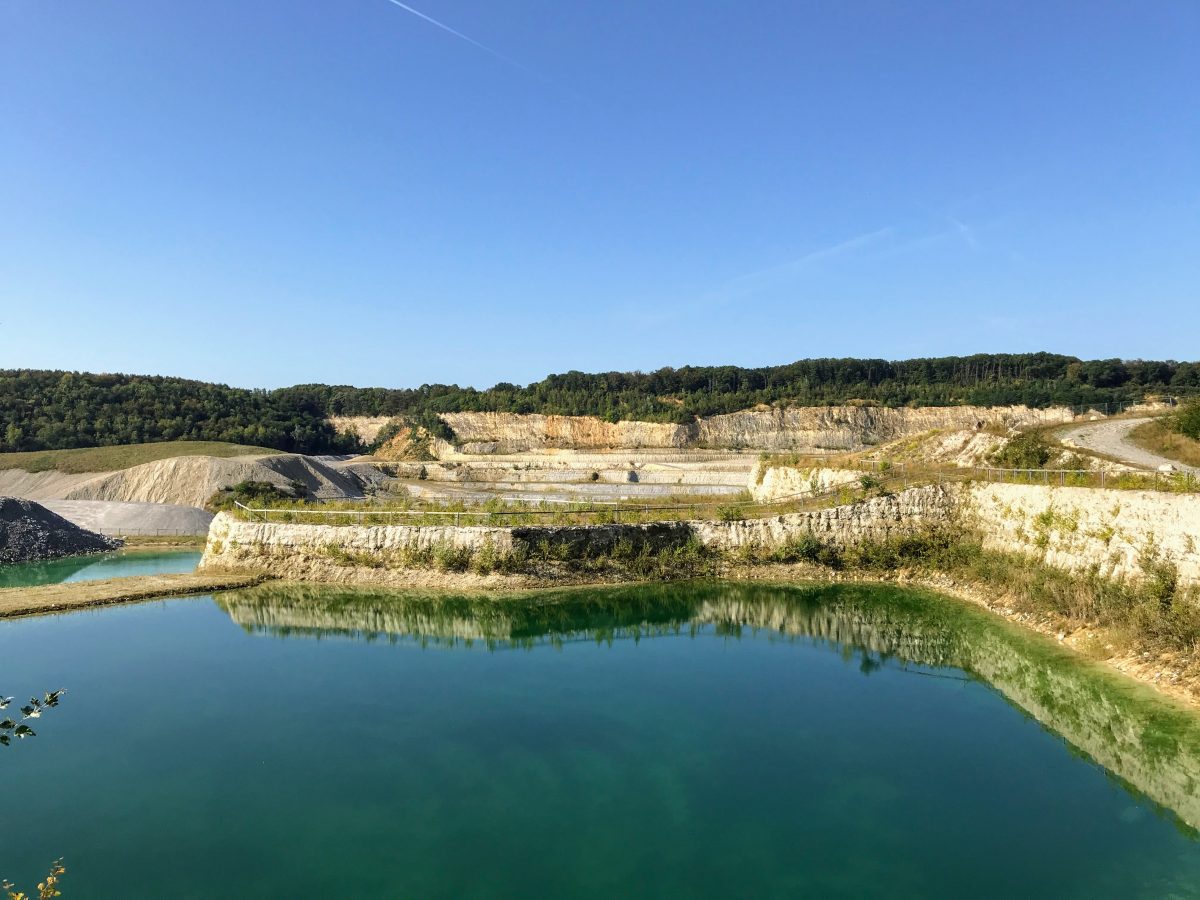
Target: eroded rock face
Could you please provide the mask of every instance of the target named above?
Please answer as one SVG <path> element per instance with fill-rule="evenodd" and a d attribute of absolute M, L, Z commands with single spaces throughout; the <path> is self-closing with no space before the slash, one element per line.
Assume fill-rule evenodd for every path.
<path fill-rule="evenodd" d="M 330 416 L 329 422 L 337 432 L 353 434 L 365 444 L 369 445 L 375 441 L 379 434 L 391 421 L 391 417 L 385 416 Z"/>
<path fill-rule="evenodd" d="M 777 547 L 810 534 L 829 545 L 845 548 L 866 542 L 884 541 L 896 535 L 918 532 L 926 528 L 950 525 L 956 521 L 959 505 L 954 486 L 931 485 L 890 495 L 882 496 L 847 505 L 764 518 L 729 522 L 694 522 L 691 526 L 697 538 L 707 547 L 719 550 L 734 550 L 750 546 L 766 548 Z"/>
<path fill-rule="evenodd" d="M 0 497 L 0 564 L 57 558 L 87 553 L 118 549 L 123 542 L 82 529 L 35 502 L 18 498 Z"/>
<path fill-rule="evenodd" d="M 593 417 L 522 415 L 506 413 L 447 413 L 440 416 L 455 433 L 464 453 L 513 453 L 542 449 L 616 449 L 705 447 L 772 451 L 795 450 L 803 452 L 856 450 L 902 437 L 936 429 L 971 430 L 988 425 L 1014 426 L 1068 421 L 1069 411 L 1058 408 L 1039 410 L 1022 406 L 989 408 L 967 406 L 907 408 L 859 406 L 761 408 L 700 419 L 688 425 L 627 421 L 612 423 Z"/>

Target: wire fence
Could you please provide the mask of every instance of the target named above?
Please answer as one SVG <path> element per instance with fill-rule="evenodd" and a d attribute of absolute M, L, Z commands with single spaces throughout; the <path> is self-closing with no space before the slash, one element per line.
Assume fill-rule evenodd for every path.
<path fill-rule="evenodd" d="M 1124 415 L 1131 412 L 1144 411 L 1148 413 L 1158 411 L 1163 405 L 1173 408 L 1188 398 L 1177 396 L 1165 396 L 1152 403 L 1142 400 L 1100 402 L 1091 404 L 1074 405 L 1066 408 L 1070 410 L 1070 420 L 1081 417 L 1097 414 L 1107 417 Z"/>
<path fill-rule="evenodd" d="M 937 468 L 924 464 L 895 463 L 875 460 L 857 460 L 845 466 L 859 471 L 887 473 L 901 475 L 908 472 L 924 477 L 935 471 L 963 480 L 1033 485 L 1155 491 L 1175 493 L 1200 493 L 1200 475 L 1187 471 L 1110 472 L 1102 470 L 1019 468 L 1003 468 L 992 466 L 963 467 L 959 466 Z"/>
<path fill-rule="evenodd" d="M 138 528 L 106 529 L 99 528 L 91 530 L 103 536 L 120 538 L 129 537 L 204 537 L 207 532 L 198 532 L 190 529 Z"/>

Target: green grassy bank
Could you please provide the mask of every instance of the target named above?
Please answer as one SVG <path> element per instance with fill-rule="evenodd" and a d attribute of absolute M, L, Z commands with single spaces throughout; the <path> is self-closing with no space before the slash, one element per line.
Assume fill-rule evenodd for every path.
<path fill-rule="evenodd" d="M 2 453 L 0 457 L 0 469 L 20 469 L 33 473 L 55 470 L 70 474 L 115 471 L 168 458 L 184 456 L 210 456 L 224 458 L 252 454 L 275 454 L 281 451 L 262 447 L 221 442 L 197 441 L 172 441 L 75 449 Z"/>

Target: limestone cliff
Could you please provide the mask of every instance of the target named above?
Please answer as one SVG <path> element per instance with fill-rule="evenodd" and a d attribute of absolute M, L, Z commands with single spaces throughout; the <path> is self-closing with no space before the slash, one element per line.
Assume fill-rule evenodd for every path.
<path fill-rule="evenodd" d="M 611 423 L 595 417 L 550 416 L 484 412 L 446 413 L 439 417 L 454 431 L 462 453 L 513 453 L 531 450 L 562 448 L 578 450 L 699 447 L 747 449 L 769 451 L 795 450 L 812 452 L 857 450 L 901 437 L 937 429 L 977 429 L 987 425 L 1007 427 L 1069 421 L 1069 411 L 1059 408 L 1040 410 L 1022 406 L 989 408 L 967 406 L 900 408 L 849 405 L 822 407 L 760 408 L 700 419 L 687 425 L 630 421 Z"/>
<path fill-rule="evenodd" d="M 515 528 L 393 525 L 368 527 L 272 524 L 239 521 L 222 513 L 214 520 L 202 566 L 238 569 L 264 569 L 282 577 L 321 579 L 341 551 L 364 556 L 354 580 L 404 580 L 405 573 L 390 569 L 389 553 L 442 545 L 507 554 L 520 547 L 535 547 L 547 542 L 564 549 L 566 559 L 617 538 L 651 545 L 651 549 L 675 547 L 693 538 L 713 550 L 729 551 L 748 546 L 771 547 L 811 534 L 832 545 L 844 547 L 935 527 L 960 527 L 977 531 L 987 549 L 1026 554 L 1058 568 L 1077 570 L 1095 568 L 1101 575 L 1118 578 L 1145 576 L 1145 562 L 1152 558 L 1175 566 L 1180 584 L 1200 584 L 1200 496 L 1151 492 L 981 483 L 929 485 L 842 506 L 741 521 L 688 523 L 686 527 L 615 525 L 569 528 L 541 527 Z"/>
<path fill-rule="evenodd" d="M 1101 575 L 1111 577 L 1140 577 L 1145 574 L 1144 563 L 1154 561 L 1175 565 L 1181 584 L 1200 584 L 1200 495 L 1145 491 L 979 483 L 961 486 L 962 509 L 988 549 L 1037 556 L 1051 566 L 1076 571 L 1095 568 Z"/>
<path fill-rule="evenodd" d="M 683 448 L 694 442 L 694 427 L 670 424 L 633 421 L 610 422 L 594 417 L 528 415 L 485 413 L 447 413 L 439 416 L 454 432 L 465 453 L 509 453 L 548 448 L 588 449 Z"/>

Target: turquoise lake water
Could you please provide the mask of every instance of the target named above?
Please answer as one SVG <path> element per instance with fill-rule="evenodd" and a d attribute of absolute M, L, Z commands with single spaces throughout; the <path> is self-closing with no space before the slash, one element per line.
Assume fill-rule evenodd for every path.
<path fill-rule="evenodd" d="M 0 587 L 19 587 L 93 580 L 140 575 L 188 573 L 195 571 L 202 554 L 193 550 L 123 550 L 114 552 L 0 566 Z"/>
<path fill-rule="evenodd" d="M 223 595 L 0 622 L 0 690 L 18 696 L 66 687 L 63 703 L 34 723 L 39 735 L 0 750 L 7 813 L 0 829 L 0 874 L 30 887 L 54 858 L 66 859 L 65 897 L 111 897 L 1156 897 L 1200 895 L 1197 783 L 1200 749 L 1195 718 L 956 602 L 890 587 L 693 584 L 533 595 L 525 600 L 414 597 L 272 585 Z"/>

